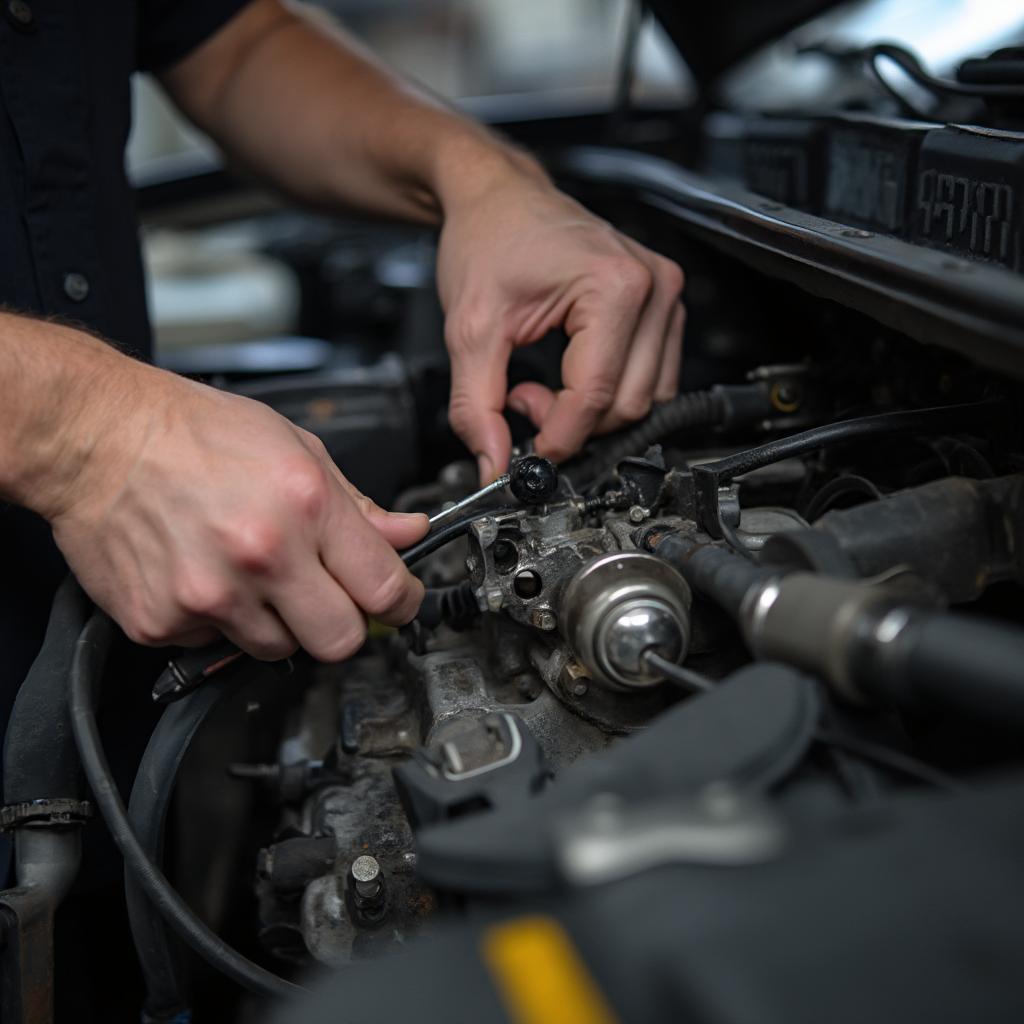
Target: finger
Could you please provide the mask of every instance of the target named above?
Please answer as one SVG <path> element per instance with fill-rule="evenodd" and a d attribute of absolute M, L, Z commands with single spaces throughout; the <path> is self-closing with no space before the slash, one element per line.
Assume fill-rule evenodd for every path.
<path fill-rule="evenodd" d="M 599 424 L 598 430 L 606 433 L 647 416 L 653 403 L 667 341 L 669 326 L 683 286 L 683 275 L 678 265 L 653 253 L 629 239 L 624 242 L 635 256 L 647 266 L 652 276 L 652 289 L 648 300 L 641 313 L 626 365 L 612 407 Z"/>
<path fill-rule="evenodd" d="M 677 302 L 671 316 L 662 358 L 662 365 L 655 393 L 655 400 L 659 402 L 669 401 L 678 394 L 680 381 L 680 371 L 682 362 L 685 319 L 685 309 L 681 302 Z"/>
<path fill-rule="evenodd" d="M 298 640 L 273 609 L 251 601 L 232 619 L 219 624 L 220 632 L 242 650 L 261 661 L 277 661 L 290 657 L 299 647 Z"/>
<path fill-rule="evenodd" d="M 414 617 L 422 600 L 423 584 L 409 572 L 391 545 L 361 513 L 354 502 L 339 490 L 330 510 L 321 543 L 320 556 L 327 570 L 361 610 L 390 625 L 404 625 Z"/>
<path fill-rule="evenodd" d="M 395 513 L 375 507 L 367 515 L 367 519 L 394 549 L 402 550 L 424 538 L 429 530 L 429 519 L 425 513 Z"/>
<path fill-rule="evenodd" d="M 399 513 L 386 510 L 361 492 L 334 466 L 334 476 L 354 502 L 361 513 L 395 549 L 400 550 L 413 544 L 422 539 L 429 530 L 429 520 L 425 513 Z"/>
<path fill-rule="evenodd" d="M 452 428 L 477 458 L 482 485 L 489 482 L 505 471 L 511 456 L 511 434 L 503 413 L 507 391 L 507 368 L 512 348 L 511 342 L 503 340 L 499 323 L 495 320 L 480 321 L 454 310 L 446 324 L 446 339 L 450 354 L 452 375 L 449 420 Z"/>
<path fill-rule="evenodd" d="M 556 393 L 546 386 L 538 382 L 523 382 L 511 390 L 508 397 L 507 405 L 514 411 L 528 418 L 536 428 L 540 429 L 556 399 Z"/>
<path fill-rule="evenodd" d="M 634 262 L 628 265 L 640 270 L 634 270 L 614 288 L 610 287 L 591 300 L 594 304 L 582 316 L 584 326 L 574 331 L 575 309 L 565 324 L 572 337 L 562 359 L 563 389 L 558 393 L 545 418 L 536 440 L 536 452 L 560 462 L 579 450 L 613 403 L 639 317 L 651 285 L 650 275 L 642 265 Z"/>
<path fill-rule="evenodd" d="M 421 513 L 395 513 L 384 509 L 354 486 L 344 475 L 332 458 L 319 437 L 301 428 L 296 428 L 304 445 L 315 455 L 327 471 L 330 477 L 338 483 L 357 505 L 362 514 L 381 532 L 392 546 L 399 549 L 406 547 L 420 540 L 429 529 L 429 523 L 426 515 Z"/>
<path fill-rule="evenodd" d="M 304 649 L 320 661 L 330 663 L 340 662 L 351 656 L 363 645 L 366 635 L 366 618 L 336 579 L 317 560 L 316 567 L 276 587 L 273 596 L 274 608 L 291 630 Z"/>
<path fill-rule="evenodd" d="M 167 637 L 167 645 L 190 648 L 207 646 L 218 641 L 224 635 L 214 627 L 200 627 Z"/>

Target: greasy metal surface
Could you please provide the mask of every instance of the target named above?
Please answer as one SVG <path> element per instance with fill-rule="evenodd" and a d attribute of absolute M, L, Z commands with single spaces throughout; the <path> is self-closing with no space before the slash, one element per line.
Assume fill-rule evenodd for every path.
<path fill-rule="evenodd" d="M 971 262 L 882 235 L 850 230 L 847 226 L 789 208 L 732 185 L 714 182 L 668 161 L 635 152 L 594 147 L 581 147 L 563 151 L 554 168 L 568 180 L 619 187 L 738 257 L 769 274 L 790 280 L 813 293 L 839 301 L 917 339 L 955 350 L 988 367 L 1024 379 L 1024 286 L 1019 276 L 995 266 Z"/>

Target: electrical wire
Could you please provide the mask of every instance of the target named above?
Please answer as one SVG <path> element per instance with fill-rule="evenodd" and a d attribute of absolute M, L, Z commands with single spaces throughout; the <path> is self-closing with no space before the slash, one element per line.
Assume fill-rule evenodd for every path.
<path fill-rule="evenodd" d="M 808 454 L 831 445 L 900 434 L 926 433 L 970 425 L 992 418 L 1006 407 L 996 400 L 876 414 L 844 420 L 817 427 L 712 461 L 692 467 L 694 475 L 711 475 L 720 486 L 743 474 L 791 458 Z"/>
<path fill-rule="evenodd" d="M 913 81 L 922 88 L 934 94 L 983 99 L 1024 99 L 1024 85 L 977 83 L 967 83 L 938 77 L 928 72 L 914 53 L 905 47 L 891 42 L 879 42 L 863 49 L 861 53 L 869 68 L 884 88 L 891 92 L 891 86 L 879 74 L 877 62 L 880 58 L 888 59 L 897 66 Z M 903 99 L 897 94 L 898 99 Z"/>
<path fill-rule="evenodd" d="M 845 735 L 829 730 L 819 728 L 814 735 L 815 740 L 827 746 L 834 747 L 881 766 L 950 792 L 962 792 L 967 788 L 963 783 L 949 775 L 911 756 L 873 742 Z"/>
<path fill-rule="evenodd" d="M 237 673 L 219 685 L 201 687 L 183 700 L 167 707 L 154 729 L 138 768 L 128 803 L 129 820 L 142 847 L 158 867 L 162 866 L 165 822 L 173 795 L 178 771 L 196 733 L 211 710 L 229 693 L 235 692 L 242 679 Z M 170 1020 L 189 1008 L 183 971 L 163 918 L 155 912 L 135 873 L 125 869 L 125 891 L 130 930 L 147 991 L 146 1013 L 155 1020 Z"/>
<path fill-rule="evenodd" d="M 422 540 L 401 553 L 401 557 L 406 566 L 411 567 L 439 549 L 468 532 L 473 523 L 491 516 L 500 516 L 517 510 L 517 506 L 504 506 L 487 510 L 477 510 L 435 529 Z"/>
<path fill-rule="evenodd" d="M 876 485 L 866 478 L 855 474 L 845 474 L 834 478 L 826 483 L 814 493 L 804 509 L 803 516 L 805 520 L 812 523 L 825 513 L 833 508 L 837 502 L 847 497 L 857 496 L 872 500 L 881 500 L 885 497 Z"/>
<path fill-rule="evenodd" d="M 112 623 L 105 614 L 97 610 L 85 626 L 76 645 L 70 674 L 69 703 L 72 730 L 85 773 L 103 818 L 128 867 L 135 873 L 148 898 L 178 936 L 202 958 L 233 980 L 255 993 L 275 997 L 291 996 L 300 991 L 300 987 L 280 978 L 239 954 L 203 923 L 173 888 L 142 847 L 129 822 L 122 799 L 113 780 L 100 736 L 95 713 L 103 670 L 113 631 Z"/>
<path fill-rule="evenodd" d="M 691 693 L 707 692 L 713 689 L 716 685 L 714 680 L 700 673 L 677 664 L 659 655 L 654 650 L 649 650 L 643 655 L 644 659 L 651 668 L 661 673 L 670 681 Z"/>

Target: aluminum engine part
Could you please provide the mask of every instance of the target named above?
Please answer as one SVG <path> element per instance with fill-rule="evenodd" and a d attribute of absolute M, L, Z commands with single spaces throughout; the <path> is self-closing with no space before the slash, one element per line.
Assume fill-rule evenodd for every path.
<path fill-rule="evenodd" d="M 593 677 L 609 685 L 628 688 L 645 688 L 663 682 L 664 676 L 647 665 L 646 655 L 651 652 L 678 664 L 685 657 L 689 642 L 690 589 L 680 574 L 667 563 L 647 553 L 633 551 L 606 554 L 591 561 L 571 579 L 561 598 L 561 632 Z"/>

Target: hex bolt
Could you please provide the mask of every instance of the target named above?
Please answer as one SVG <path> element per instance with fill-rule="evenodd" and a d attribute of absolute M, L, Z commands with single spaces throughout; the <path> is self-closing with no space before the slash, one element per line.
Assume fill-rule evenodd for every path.
<path fill-rule="evenodd" d="M 635 524 L 639 524 L 645 521 L 649 515 L 649 511 L 641 506 L 637 505 L 632 505 L 628 511 L 628 517 L 630 521 Z"/>
<path fill-rule="evenodd" d="M 535 608 L 532 612 L 530 618 L 532 625 L 538 629 L 545 631 L 551 631 L 555 629 L 557 625 L 557 619 L 553 612 L 545 608 Z"/>
<path fill-rule="evenodd" d="M 383 884 L 382 874 L 378 861 L 372 855 L 361 855 L 352 862 L 349 873 L 357 900 L 373 901 L 380 894 Z"/>
<path fill-rule="evenodd" d="M 579 698 L 585 696 L 589 688 L 590 678 L 585 667 L 574 661 L 570 661 L 563 669 L 563 688 L 573 696 Z"/>

